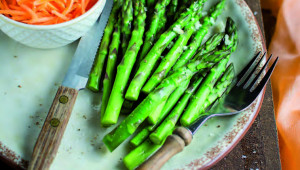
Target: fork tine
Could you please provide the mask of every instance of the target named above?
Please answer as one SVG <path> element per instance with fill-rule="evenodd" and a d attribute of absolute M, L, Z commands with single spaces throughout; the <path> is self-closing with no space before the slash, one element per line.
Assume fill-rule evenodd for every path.
<path fill-rule="evenodd" d="M 271 75 L 278 61 L 279 57 L 278 56 L 272 65 L 269 69 L 267 73 L 265 75 L 262 80 L 254 90 L 253 87 L 249 90 L 252 92 L 253 92 L 253 91 L 258 94 L 265 86 L 270 78 Z"/>
<path fill-rule="evenodd" d="M 254 85 L 255 85 L 258 80 L 260 76 L 264 71 L 268 65 L 268 64 L 270 61 L 272 57 L 272 54 L 264 65 L 263 68 L 262 67 L 260 71 L 253 80 L 248 87 L 248 88 L 252 89 Z"/>
<path fill-rule="evenodd" d="M 245 80 L 241 85 L 245 90 L 247 87 L 247 85 L 251 78 L 254 74 L 257 69 L 262 61 L 266 55 L 266 51 L 264 54 L 256 64 L 249 74 L 247 78 Z"/>
<path fill-rule="evenodd" d="M 253 59 L 247 64 L 248 65 L 244 67 L 242 71 L 238 74 L 237 79 L 237 83 L 235 83 L 239 86 L 242 82 L 241 82 L 246 75 L 246 74 L 251 67 L 259 56 L 261 55 L 261 51 L 259 52 L 258 53 L 254 58 L 253 56 Z"/>

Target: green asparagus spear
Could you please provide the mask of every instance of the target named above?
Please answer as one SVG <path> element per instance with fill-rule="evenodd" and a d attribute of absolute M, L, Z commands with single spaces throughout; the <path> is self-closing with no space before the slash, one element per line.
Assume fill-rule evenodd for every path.
<path fill-rule="evenodd" d="M 173 16 L 176 12 L 178 5 L 178 0 L 172 0 L 170 5 L 169 8 L 168 12 L 167 13 L 168 18 L 169 17 L 173 17 Z"/>
<path fill-rule="evenodd" d="M 159 84 L 162 79 L 168 74 L 170 66 L 172 66 L 172 63 L 176 62 L 177 58 L 180 56 L 183 51 L 184 46 L 186 45 L 189 39 L 193 33 L 195 29 L 194 24 L 196 22 L 190 22 L 187 26 L 187 28 L 183 34 L 181 34 L 169 52 L 162 60 L 158 67 L 150 78 L 142 89 L 143 92 L 147 94 L 148 93 L 149 93 L 155 88 L 157 84 Z M 200 16 L 199 16 L 194 20 L 199 20 Z"/>
<path fill-rule="evenodd" d="M 202 81 L 203 78 L 202 73 L 199 73 L 195 75 L 191 81 L 192 82 L 193 82 L 191 86 L 187 89 L 182 97 L 179 101 L 178 103 L 171 112 L 171 114 L 157 127 L 155 131 L 151 133 L 150 138 L 150 140 L 156 144 L 161 144 L 161 143 L 165 138 L 166 140 L 167 135 L 171 133 L 175 127 L 176 124 L 186 106 L 187 105 L 190 98 L 195 91 L 199 86 Z M 149 134 L 149 130 L 147 135 L 148 136 Z"/>
<path fill-rule="evenodd" d="M 191 78 L 198 70 L 203 68 L 204 66 L 198 67 L 201 61 L 197 60 L 192 62 L 185 66 L 179 69 L 171 75 L 164 79 L 160 85 L 152 92 L 135 108 L 133 112 L 122 121 L 119 126 L 118 126 L 111 132 L 104 136 L 103 141 L 110 151 L 112 151 L 131 135 L 134 133 L 139 126 L 149 115 L 151 113 L 164 101 L 168 99 L 171 93 L 184 81 Z"/>
<path fill-rule="evenodd" d="M 134 137 L 130 140 L 130 142 L 133 146 L 137 146 L 139 145 L 146 140 L 151 132 L 159 125 L 161 121 L 163 121 L 165 117 L 166 117 L 169 112 L 167 110 L 163 110 L 165 111 L 162 111 L 160 116 L 158 120 L 157 119 L 157 123 L 153 125 L 149 125 L 147 126 Z M 172 103 L 171 104 L 167 102 L 165 105 L 166 109 L 169 105 L 170 107 Z M 168 98 L 172 98 L 171 96 Z"/>
<path fill-rule="evenodd" d="M 147 126 L 140 132 L 130 141 L 133 144 L 131 145 L 137 146 L 142 143 L 155 128 L 159 125 L 161 121 L 163 121 L 166 116 L 176 103 L 178 99 L 177 99 L 183 94 L 176 92 L 180 88 L 182 87 L 177 87 L 177 89 L 173 92 L 168 99 L 158 119 L 155 124 L 152 121 L 152 125 L 149 125 Z"/>
<path fill-rule="evenodd" d="M 158 25 L 158 28 L 157 33 L 154 39 L 155 39 L 155 41 L 159 39 L 159 38 L 166 30 L 167 18 L 166 13 L 161 19 Z M 141 62 L 143 58 L 139 61 Z"/>
<path fill-rule="evenodd" d="M 155 40 L 157 32 L 159 31 L 158 27 L 162 28 L 162 25 L 160 25 L 162 17 L 163 19 L 167 7 L 171 0 L 159 0 L 155 6 L 155 11 L 153 16 L 152 17 L 151 23 L 149 29 L 145 34 L 145 42 L 141 51 L 141 53 L 138 60 L 136 61 L 140 62 L 146 55 L 152 46 Z"/>
<path fill-rule="evenodd" d="M 165 13 L 162 18 L 161 18 L 159 23 L 158 26 L 157 32 L 155 37 L 154 38 L 154 42 L 156 42 L 159 38 L 166 30 L 167 29 L 165 29 L 167 25 L 166 26 L 167 22 L 167 17 Z M 139 63 L 144 59 L 140 57 Z"/>
<path fill-rule="evenodd" d="M 162 112 L 156 124 L 147 126 L 133 138 L 131 142 L 133 144 L 132 145 L 136 146 L 142 143 L 147 138 L 150 133 L 151 132 L 155 130 L 158 125 L 160 125 L 160 124 L 168 114 L 178 100 L 179 99 L 175 99 L 183 94 L 179 93 L 175 93 L 175 90 L 171 95 L 166 103 Z M 175 112 L 182 113 L 189 99 L 192 94 L 198 87 L 202 79 L 204 73 L 202 72 L 201 72 L 195 76 L 196 77 L 192 79 L 191 82 L 194 82 L 190 88 L 185 92 L 184 99 L 181 99 L 174 109 L 173 112 Z M 223 55 L 216 56 L 218 55 L 216 54 L 214 54 L 215 58 L 217 58 L 222 59 L 220 58 L 225 56 L 224 55 L 228 54 L 228 52 L 226 53 L 222 53 Z M 203 64 L 199 64 L 199 69 L 206 68 L 200 65 L 202 65 Z M 205 63 L 209 62 L 209 60 L 204 60 L 204 64 Z"/>
<path fill-rule="evenodd" d="M 145 15 L 144 7 L 143 3 L 137 3 L 138 7 L 134 7 L 136 8 L 134 9 L 139 11 L 135 21 L 134 24 L 134 29 L 132 33 L 132 37 L 129 43 L 129 46 L 120 64 L 118 65 L 117 70 L 116 78 L 113 87 L 108 103 L 105 113 L 102 118 L 101 121 L 102 125 L 107 126 L 107 125 L 111 125 L 117 123 L 121 108 L 124 101 L 124 94 L 125 88 L 129 79 L 131 71 L 133 67 L 139 50 L 143 42 L 143 39 L 142 39 L 144 31 L 146 14 Z"/>
<path fill-rule="evenodd" d="M 146 8 L 146 14 L 147 16 L 146 21 L 147 25 L 146 23 L 146 28 L 148 31 L 149 25 L 148 23 L 151 23 L 151 19 L 154 14 L 154 6 L 157 2 L 157 0 L 146 0 L 146 6 L 145 4 Z"/>
<path fill-rule="evenodd" d="M 156 123 L 156 120 L 153 120 L 160 116 L 163 109 L 164 109 L 166 102 L 170 99 L 166 99 L 166 100 L 162 102 L 156 110 L 150 114 L 148 118 L 148 122 L 153 125 Z M 173 93 L 177 91 L 175 89 Z"/>
<path fill-rule="evenodd" d="M 218 82 L 222 82 L 224 83 L 220 83 L 215 86 L 212 93 L 210 94 L 208 98 L 203 105 L 202 110 L 199 111 L 200 114 L 205 112 L 205 110 L 208 106 L 224 93 L 225 88 L 222 88 L 222 84 L 224 86 L 226 86 L 226 83 L 228 84 L 232 81 L 231 79 L 233 76 L 233 67 L 231 66 L 229 66 L 224 74 L 224 75 L 220 81 Z M 224 43 L 222 47 L 223 50 L 229 50 L 233 53 L 236 49 L 238 44 L 238 34 L 236 25 L 232 19 L 230 18 L 228 18 L 225 30 L 225 32 L 227 35 L 228 36 L 225 35 L 224 39 Z M 223 81 L 226 80 L 228 81 L 226 82 Z"/>
<path fill-rule="evenodd" d="M 215 83 L 220 76 L 225 71 L 229 58 L 230 55 L 227 55 L 225 59 L 222 60 L 213 67 L 210 71 L 210 72 L 195 94 L 196 95 L 193 95 L 188 106 L 182 116 L 180 120 L 181 125 L 186 126 L 188 126 L 196 120 L 199 116 L 199 112 L 201 105 L 198 103 L 204 103 L 206 99 L 212 90 L 213 87 Z"/>
<path fill-rule="evenodd" d="M 196 28 L 195 27 L 195 23 L 198 22 L 202 12 L 200 9 L 198 14 L 194 19 L 187 27 L 187 29 L 184 34 L 180 36 L 173 47 L 168 54 L 164 59 L 151 77 L 143 88 L 142 91 L 146 93 L 148 93 L 152 91 L 162 80 L 169 72 L 181 54 L 182 54 L 184 46 L 186 45 L 189 39 L 194 32 Z M 189 47 L 185 52 L 184 54 L 186 58 L 191 58 L 196 53 L 197 49 L 200 45 L 202 40 L 207 33 L 210 27 L 212 26 L 216 19 L 221 13 L 222 12 L 225 5 L 226 0 L 221 0 L 218 4 L 211 8 L 211 10 L 210 15 L 204 18 L 204 22 L 201 28 L 197 31 L 198 37 L 196 37 Z"/>
<path fill-rule="evenodd" d="M 107 55 L 111 37 L 113 30 L 114 24 L 115 24 L 118 13 L 119 10 L 123 2 L 123 0 L 114 0 L 114 5 L 112 9 L 112 11 L 105 29 L 104 32 L 104 33 L 99 49 L 98 55 L 95 59 L 93 67 L 92 67 L 88 82 L 86 87 L 91 90 L 97 92 L 98 92 L 100 88 L 99 87 L 101 79 L 103 68 Z"/>
<path fill-rule="evenodd" d="M 172 22 L 174 21 L 174 16 L 178 8 L 179 3 L 178 0 L 171 0 L 171 2 L 168 7 L 167 13 L 167 17 L 171 20 L 169 21 Z"/>
<path fill-rule="evenodd" d="M 225 31 L 226 34 L 224 38 L 225 39 L 224 42 L 224 46 L 223 44 L 222 49 L 229 50 L 227 49 L 231 49 L 232 53 L 233 52 L 236 50 L 238 43 L 238 36 L 236 23 L 230 18 L 227 18 L 226 26 Z"/>
<path fill-rule="evenodd" d="M 150 131 L 146 128 L 143 129 L 135 136 L 130 140 L 130 143 L 135 147 L 139 146 L 141 143 L 145 141 L 150 133 Z"/>
<path fill-rule="evenodd" d="M 217 33 L 210 37 L 203 46 L 200 47 L 200 51 L 199 54 L 201 55 L 209 52 L 214 50 L 221 42 L 224 37 L 225 33 L 221 32 L 222 33 Z M 225 49 L 223 50 L 227 50 L 229 49 Z"/>
<path fill-rule="evenodd" d="M 122 8 L 122 30 L 121 28 L 122 36 L 122 55 L 124 55 L 127 49 L 129 40 L 130 40 L 131 31 L 131 27 L 133 19 L 133 9 L 132 0 L 125 0 L 124 4 Z"/>
<path fill-rule="evenodd" d="M 189 45 L 188 50 L 185 51 L 175 64 L 172 69 L 173 71 L 185 65 L 194 55 L 194 50 L 196 46 L 197 49 L 200 44 L 197 44 L 202 42 L 197 40 L 204 38 L 203 37 L 202 34 L 198 33 L 200 32 L 198 31 L 194 38 L 193 42 Z M 200 50 L 201 51 L 196 54 L 198 55 L 202 55 L 211 51 L 215 49 L 220 43 L 224 36 L 224 33 L 216 33 L 207 40 L 205 44 L 201 45 L 203 46 L 199 48 Z"/>
<path fill-rule="evenodd" d="M 173 130 L 183 110 L 187 104 L 189 97 L 185 98 L 183 98 L 187 96 L 184 96 L 180 101 L 187 99 L 186 102 L 182 101 L 185 103 L 182 108 L 179 102 L 179 107 L 174 108 L 171 113 L 164 121 L 149 137 L 151 141 L 155 144 L 161 144 Z M 197 104 L 202 106 L 200 108 L 199 114 L 202 115 L 204 114 L 206 109 L 216 100 L 223 95 L 227 88 L 230 84 L 232 81 L 234 77 L 233 65 L 232 64 L 227 67 L 227 68 L 224 74 L 219 79 L 207 98 L 206 99 L 204 103 L 199 103 Z M 187 95 L 191 96 L 193 92 L 188 94 Z M 196 89 L 195 87 L 194 90 Z"/>
<path fill-rule="evenodd" d="M 234 76 L 233 66 L 231 63 L 227 68 L 225 72 L 219 79 L 216 83 L 209 95 L 204 102 L 205 103 L 199 103 L 200 107 L 199 106 L 200 110 L 198 111 L 199 117 L 197 118 L 201 118 L 201 117 L 206 115 L 210 115 L 212 113 L 206 112 L 207 110 L 210 106 L 212 104 L 215 102 L 219 102 L 222 96 L 228 92 L 231 83 L 232 83 Z"/>
<path fill-rule="evenodd" d="M 153 144 L 150 140 L 147 140 L 139 146 L 134 150 L 129 153 L 124 159 L 124 162 L 127 168 L 132 169 L 136 168 L 138 166 L 154 153 L 161 147 L 164 142 L 161 142 L 161 143 L 157 145 Z M 187 90 L 185 96 L 179 101 L 183 101 L 183 108 L 178 110 L 182 110 L 178 112 L 182 112 L 184 107 L 185 107 L 189 98 L 190 97 L 188 97 L 184 100 L 183 100 L 186 96 L 191 96 L 193 93 L 197 88 L 202 80 L 201 76 L 201 78 L 197 77 L 202 75 L 200 74 L 194 77 L 198 78 L 198 80 L 196 81 L 192 81 L 194 82 L 191 87 Z M 228 82 L 232 81 L 233 76 L 232 67 L 228 67 L 226 71 L 222 77 L 221 81 L 225 82 L 229 83 Z M 177 121 L 180 115 L 176 118 L 175 118 L 173 113 L 171 114 L 174 116 L 170 116 L 165 120 L 171 121 L 177 118 L 176 122 Z M 172 134 L 172 130 L 168 131 L 166 131 L 166 135 L 164 136 L 162 141 L 164 141 L 168 135 Z M 223 88 L 228 86 L 220 83 L 215 87 L 219 86 Z M 150 134 L 148 133 L 150 132 L 143 128 L 143 132 L 144 130 L 146 131 L 146 135 Z M 171 126 L 170 129 L 171 129 L 175 128 Z M 171 122 L 168 124 L 172 124 Z M 175 111 L 175 107 L 174 110 L 172 111 Z M 227 80 L 230 79 L 232 80 Z M 215 88 L 218 89 L 220 88 Z M 179 105 L 181 104 L 180 102 Z"/>
<path fill-rule="evenodd" d="M 177 88 L 170 96 L 167 101 L 158 119 L 155 124 L 153 123 L 147 126 L 140 132 L 130 141 L 132 144 L 132 145 L 136 146 L 140 144 L 147 138 L 150 133 L 151 132 L 156 129 L 156 127 L 160 125 L 160 124 L 168 114 L 177 102 L 178 100 L 182 95 L 182 90 L 186 89 L 183 84 L 183 88 L 182 86 L 178 87 Z M 184 92 L 187 99 L 181 99 L 175 107 L 178 111 L 179 108 L 183 110 L 179 111 L 180 112 L 182 112 L 186 105 L 190 96 L 194 90 L 198 87 L 201 81 L 203 76 L 203 72 L 201 72 L 192 78 L 190 82 L 193 82 L 193 84 Z M 189 94 L 187 97 L 187 93 Z M 186 83 L 181 83 L 184 84 Z"/>
<path fill-rule="evenodd" d="M 141 131 L 132 138 L 130 142 L 134 147 L 136 147 L 146 140 L 151 132 L 148 128 L 151 127 L 153 127 L 153 125 L 148 125 L 150 126 L 146 126 L 148 127 L 141 130 L 143 131 Z"/>
<path fill-rule="evenodd" d="M 168 87 L 162 87 L 151 94 L 148 95 L 134 110 L 129 116 L 127 116 L 115 130 L 105 136 L 103 140 L 105 144 L 108 148 L 111 152 L 112 151 L 117 147 L 126 139 L 132 134 L 133 134 L 140 124 L 147 118 L 149 114 L 153 112 L 161 103 L 162 102 L 166 100 L 176 87 L 176 84 L 169 84 L 171 85 L 166 84 L 167 82 L 164 85 Z"/>
<path fill-rule="evenodd" d="M 134 77 L 129 86 L 125 96 L 126 99 L 135 101 L 136 100 L 137 100 L 140 93 L 142 87 L 146 81 L 150 74 L 155 64 L 161 55 L 164 50 L 168 45 L 177 35 L 177 33 L 173 30 L 176 29 L 180 29 L 186 25 L 190 20 L 193 16 L 194 12 L 194 10 L 198 10 L 198 8 L 203 6 L 203 0 L 199 0 L 192 4 L 189 9 L 184 13 L 181 16 L 165 33 L 163 33 L 157 41 L 143 60 L 140 64 L 136 73 Z"/>
<path fill-rule="evenodd" d="M 202 54 L 204 55 L 199 55 L 199 53 L 195 55 L 195 57 L 190 61 L 194 61 L 201 60 L 201 62 L 198 67 L 202 67 L 202 69 L 209 68 L 211 67 L 221 60 L 223 58 L 231 53 L 231 51 L 229 50 L 220 50 L 216 49 L 208 53 Z"/>
<path fill-rule="evenodd" d="M 161 115 L 161 114 L 165 114 L 169 113 L 170 111 L 177 102 L 187 88 L 191 80 L 187 79 L 172 93 L 167 101 L 167 102 L 162 110 L 163 113 L 158 112 L 154 112 L 150 114 L 148 118 L 148 122 L 153 125 L 158 124 L 159 119 Z M 167 113 L 165 113 L 166 111 Z"/>
<path fill-rule="evenodd" d="M 199 111 L 199 114 L 204 114 L 207 108 L 214 102 L 224 94 L 232 82 L 234 77 L 234 73 L 233 66 L 231 63 L 227 68 L 223 75 L 221 76 L 215 85 L 210 94 L 204 103 L 198 103 L 203 106 L 201 108 Z"/>
<path fill-rule="evenodd" d="M 179 18 L 182 12 L 186 10 L 189 5 L 190 5 L 192 1 L 186 0 L 180 0 L 179 2 L 179 6 L 180 6 L 176 13 L 175 14 L 174 18 L 175 20 Z"/>
<path fill-rule="evenodd" d="M 132 170 L 136 168 L 146 160 L 162 146 L 163 145 L 157 145 L 153 144 L 150 140 L 147 140 L 133 150 L 127 155 L 124 157 L 123 161 L 126 167 L 130 170 Z"/>
<path fill-rule="evenodd" d="M 121 17 L 119 17 L 119 19 L 117 23 L 115 23 L 115 29 L 113 33 L 113 37 L 111 43 L 109 47 L 109 53 L 107 63 L 105 76 L 103 82 L 103 92 L 101 108 L 101 119 L 105 112 L 107 105 L 112 86 L 115 78 L 115 70 L 117 61 L 117 57 L 120 43 L 120 29 Z"/>
<path fill-rule="evenodd" d="M 216 6 L 210 9 L 210 16 L 205 17 L 203 24 L 197 32 L 192 43 L 190 44 L 185 52 L 178 60 L 172 69 L 175 70 L 181 67 L 187 63 L 194 55 L 200 45 L 202 40 L 207 33 L 209 29 L 214 23 L 217 17 L 222 11 L 225 5 L 225 4 L 224 0 Z M 202 51 L 200 55 L 201 55 L 212 50 L 220 43 L 222 36 L 220 32 L 221 35 L 217 34 L 210 38 L 201 49 L 205 48 L 206 49 Z"/>

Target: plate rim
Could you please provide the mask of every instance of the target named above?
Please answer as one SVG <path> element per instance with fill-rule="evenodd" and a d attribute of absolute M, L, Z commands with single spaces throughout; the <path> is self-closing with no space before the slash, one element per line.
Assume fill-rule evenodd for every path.
<path fill-rule="evenodd" d="M 254 117 L 253 115 L 252 119 L 248 125 L 243 131 L 238 138 L 231 143 L 229 147 L 210 161 L 200 167 L 200 170 L 212 168 L 215 165 L 231 152 L 246 134 L 252 126 L 256 118 L 259 113 L 264 99 L 266 88 L 267 87 L 265 87 L 262 93 L 262 95 L 261 99 L 258 104 L 258 106 L 256 112 L 253 112 Z M 26 167 L 28 163 L 28 161 L 18 156 L 15 152 L 8 148 L 0 141 L 0 160 L 7 164 L 9 166 L 15 169 L 26 169 Z M 261 38 L 262 44 L 262 50 L 266 52 L 268 52 L 267 51 L 264 34 L 262 32 L 259 24 L 252 10 L 249 6 L 245 1 L 246 0 L 235 0 L 241 2 L 250 10 L 251 18 L 254 18 L 255 23 L 258 29 L 258 34 Z M 194 160 L 190 160 L 192 161 L 188 163 L 190 163 Z"/>

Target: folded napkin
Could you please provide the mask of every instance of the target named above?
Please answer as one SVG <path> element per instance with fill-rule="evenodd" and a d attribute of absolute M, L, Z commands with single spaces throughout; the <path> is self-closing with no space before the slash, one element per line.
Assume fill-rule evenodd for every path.
<path fill-rule="evenodd" d="M 279 62 L 272 76 L 271 81 L 273 93 L 276 120 L 278 129 L 281 160 L 283 170 L 295 170 L 300 168 L 300 0 L 261 0 L 263 8 L 271 9 L 277 18 L 276 28 L 268 52 L 280 57 Z"/>

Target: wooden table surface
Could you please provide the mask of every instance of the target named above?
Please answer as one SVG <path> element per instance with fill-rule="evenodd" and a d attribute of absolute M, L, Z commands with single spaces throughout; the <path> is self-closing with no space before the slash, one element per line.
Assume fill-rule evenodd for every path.
<path fill-rule="evenodd" d="M 269 169 L 276 170 L 281 169 L 281 165 L 279 155 L 278 141 L 277 132 L 274 115 L 274 109 L 273 104 L 271 87 L 270 82 L 267 87 L 263 103 L 260 112 L 251 128 L 245 136 L 240 142 L 227 156 L 211 169 L 214 170 L 227 169 L 231 170 L 242 169 L 254 170 L 258 169 L 260 170 Z M 248 4 L 254 13 L 263 33 L 266 35 L 267 43 L 271 35 L 269 27 L 267 24 L 268 30 L 264 30 L 260 0 L 245 0 Z M 4 163 L 0 161 L 0 165 L 1 169 L 12 169 Z M 267 23 L 269 21 L 264 21 Z"/>
<path fill-rule="evenodd" d="M 264 100 L 260 112 L 251 128 L 237 146 L 222 160 L 216 165 L 211 169 L 215 170 L 226 169 L 232 170 L 241 169 L 251 169 L 255 170 L 257 169 L 261 170 L 268 169 L 276 170 L 281 169 L 281 165 L 280 161 L 279 152 L 277 130 L 275 122 L 273 102 L 271 85 L 269 82 L 266 89 Z M 272 24 L 274 27 L 274 22 L 267 20 L 270 19 L 266 17 L 263 23 L 262 12 L 260 4 L 260 0 L 245 0 L 253 11 L 263 33 L 264 33 L 267 44 L 268 45 L 272 35 L 272 29 L 269 28 Z M 264 29 L 264 23 L 265 23 L 268 29 Z"/>

